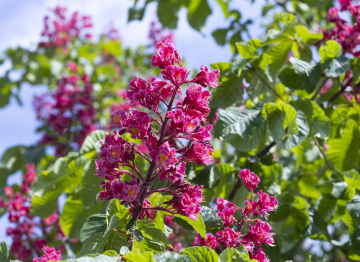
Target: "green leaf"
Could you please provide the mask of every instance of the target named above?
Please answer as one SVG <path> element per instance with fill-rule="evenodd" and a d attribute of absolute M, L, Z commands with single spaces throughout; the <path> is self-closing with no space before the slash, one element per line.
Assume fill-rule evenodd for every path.
<path fill-rule="evenodd" d="M 346 203 L 346 208 L 350 214 L 352 218 L 355 222 L 355 223 L 360 224 L 360 196 L 358 195 L 355 195 L 351 201 Z"/>
<path fill-rule="evenodd" d="M 293 64 L 293 68 L 286 68 L 281 71 L 279 75 L 279 78 L 285 86 L 295 90 L 306 90 L 309 94 L 313 92 L 317 84 L 321 77 L 322 72 L 320 64 L 312 65 L 311 64 L 293 57 L 291 57 L 289 61 Z"/>
<path fill-rule="evenodd" d="M 108 133 L 109 132 L 107 132 L 103 130 L 95 130 L 85 138 L 84 142 L 80 150 L 80 154 L 85 154 L 95 150 L 98 150 L 100 147 L 100 141 L 103 140 Z"/>
<path fill-rule="evenodd" d="M 184 216 L 177 214 L 173 214 L 166 212 L 162 211 L 161 213 L 179 218 L 185 221 L 190 225 L 192 226 L 194 230 L 200 234 L 205 240 L 206 238 L 206 234 L 205 225 L 203 220 L 201 216 L 199 215 L 197 220 L 193 220 L 186 216 Z"/>
<path fill-rule="evenodd" d="M 120 204 L 120 201 L 116 199 L 112 199 L 108 205 L 106 211 L 106 215 L 107 223 L 110 223 L 110 221 L 114 214 L 125 214 L 123 213 L 130 211 L 125 206 Z"/>
<path fill-rule="evenodd" d="M 165 226 L 164 219 L 159 211 L 157 211 L 156 214 L 156 218 L 154 220 L 154 225 L 164 233 L 165 233 Z"/>
<path fill-rule="evenodd" d="M 83 245 L 79 255 L 82 256 L 91 254 L 102 253 L 104 249 L 106 242 L 107 238 L 103 238 L 103 236 L 101 232 L 97 233 L 96 233 L 89 238 L 87 239 Z"/>
<path fill-rule="evenodd" d="M 234 173 L 236 170 L 237 169 L 229 164 L 224 164 L 226 163 L 222 164 L 217 164 L 212 166 L 210 170 L 208 179 L 208 183 L 207 187 L 211 189 L 212 188 L 217 185 L 217 184 L 222 177 L 230 173 Z"/>
<path fill-rule="evenodd" d="M 328 138 L 328 137 L 330 133 L 330 122 L 329 118 L 325 115 L 325 113 L 322 108 L 313 101 L 307 100 L 299 100 L 301 99 L 291 102 L 291 106 L 292 105 L 302 111 L 306 117 L 310 128 L 309 135 L 310 137 L 315 136 L 324 139 Z"/>
<path fill-rule="evenodd" d="M 195 29 L 201 32 L 206 22 L 207 18 L 212 12 L 208 4 L 207 0 L 191 0 L 188 6 L 188 11 L 187 18 L 190 25 Z"/>
<path fill-rule="evenodd" d="M 151 226 L 147 226 L 145 227 L 141 227 L 143 228 L 139 229 L 143 236 L 155 242 L 167 245 L 170 245 L 166 236 L 161 229 Z"/>
<path fill-rule="evenodd" d="M 243 60 L 247 60 L 249 64 L 250 63 L 260 56 L 259 55 L 259 54 L 256 47 L 249 43 L 241 42 L 237 42 L 236 45 L 237 49 Z"/>
<path fill-rule="evenodd" d="M 212 32 L 212 36 L 213 36 L 217 44 L 222 46 L 226 44 L 226 37 L 229 30 L 230 29 L 218 29 Z"/>
<path fill-rule="evenodd" d="M 28 146 L 30 147 L 26 147 L 23 153 L 23 157 L 25 162 L 28 163 L 37 163 L 45 153 L 45 148 L 34 146 Z"/>
<path fill-rule="evenodd" d="M 108 256 L 103 254 L 98 256 L 93 257 L 87 256 L 74 259 L 67 259 L 64 261 L 69 262 L 120 262 L 121 260 L 121 258 L 115 258 L 112 256 Z"/>
<path fill-rule="evenodd" d="M 206 247 L 202 246 L 204 247 L 190 247 L 185 249 L 179 254 L 184 255 L 185 255 L 190 257 L 192 261 L 201 262 L 218 262 L 219 257 L 214 250 L 209 248 L 210 247 Z"/>
<path fill-rule="evenodd" d="M 10 249 L 6 242 L 4 241 L 3 240 L 0 244 L 0 261 L 3 262 L 10 262 Z"/>
<path fill-rule="evenodd" d="M 358 164 L 360 160 L 360 154 L 359 150 L 360 146 L 360 134 L 358 126 L 355 121 L 349 120 L 346 125 L 340 138 L 330 139 L 329 142 L 329 148 L 327 154 L 329 160 L 333 167 L 341 171 L 346 171 L 352 169 L 357 169 Z"/>
<path fill-rule="evenodd" d="M 154 258 L 154 252 L 150 251 L 142 251 L 136 240 L 134 240 L 134 246 L 132 252 L 125 254 L 124 257 L 126 260 L 127 261 L 135 262 L 139 261 L 144 262 L 156 262 Z M 142 240 L 141 242 L 143 242 Z"/>
<path fill-rule="evenodd" d="M 177 25 L 178 17 L 178 13 L 182 3 L 182 1 L 174 0 L 160 0 L 157 7 L 157 12 L 159 20 L 163 27 L 166 28 L 175 29 Z"/>
<path fill-rule="evenodd" d="M 83 242 L 85 241 L 94 234 L 102 231 L 105 230 L 106 226 L 106 215 L 104 214 L 96 214 L 89 217 L 88 217 L 86 221 L 82 227 L 80 231 L 80 241 Z"/>
<path fill-rule="evenodd" d="M 86 220 L 90 215 L 98 213 L 102 204 L 103 203 L 98 203 L 98 204 L 86 210 L 83 203 L 78 195 L 70 195 L 67 200 L 64 206 L 63 211 L 60 216 L 60 224 L 64 234 L 70 238 L 80 238 L 80 230 L 82 226 Z"/>
<path fill-rule="evenodd" d="M 193 261 L 189 257 L 185 255 L 181 255 L 175 252 L 166 251 L 164 252 L 156 253 L 154 256 L 155 261 L 158 262 L 191 262 Z"/>
<path fill-rule="evenodd" d="M 107 240 L 107 242 L 105 248 L 107 250 L 114 250 L 117 252 L 119 252 L 121 248 L 127 245 L 127 235 L 123 233 L 119 232 L 112 232 L 108 235 Z"/>
<path fill-rule="evenodd" d="M 355 57 L 351 59 L 351 69 L 353 73 L 353 86 L 356 86 L 359 82 L 360 84 L 360 57 Z"/>
<path fill-rule="evenodd" d="M 23 156 L 23 154 L 25 150 L 25 146 L 17 146 L 9 148 L 5 151 L 1 158 L 1 168 L 6 169 L 9 174 L 12 174 L 19 170 L 24 166 L 25 162 Z"/>
<path fill-rule="evenodd" d="M 341 56 L 339 57 L 325 60 L 322 64 L 323 73 L 328 77 L 330 77 L 334 78 L 339 77 L 350 69 L 350 61 L 347 57 L 343 56 Z"/>
<path fill-rule="evenodd" d="M 248 152 L 255 148 L 262 142 L 264 138 L 264 134 L 266 127 L 266 119 L 264 119 L 261 113 L 261 108 L 251 109 L 240 109 L 235 107 L 231 107 L 224 110 L 220 110 L 218 120 L 215 125 L 214 132 L 215 137 L 221 137 L 224 141 L 229 143 L 234 146 L 237 150 L 242 151 Z"/>
<path fill-rule="evenodd" d="M 236 75 L 230 73 L 227 75 L 220 75 L 220 84 L 217 88 L 213 88 L 209 91 L 211 92 L 210 108 L 214 109 L 221 108 L 226 108 L 232 106 L 240 106 L 242 103 L 242 97 L 244 93 L 244 88 L 242 78 L 236 76 Z M 211 64 L 212 69 L 218 69 L 222 70 L 223 63 Z"/>
<path fill-rule="evenodd" d="M 141 8 L 137 9 L 132 7 L 133 8 L 129 8 L 128 17 L 128 22 L 135 20 L 140 20 L 140 22 L 143 18 L 145 10 L 145 6 L 144 8 Z"/>
<path fill-rule="evenodd" d="M 337 42 L 333 40 L 329 40 L 327 41 L 326 41 L 325 45 L 321 46 L 319 50 L 319 54 L 321 59 L 321 63 L 324 63 L 326 60 L 334 58 L 337 58 L 341 56 L 342 49 L 341 45 Z"/>
<path fill-rule="evenodd" d="M 308 44 L 308 45 L 312 45 L 323 39 L 323 34 L 321 33 L 316 33 L 310 32 L 308 28 L 302 25 L 298 25 L 295 27 L 297 32 L 297 36 L 302 39 L 302 41 Z"/>
<path fill-rule="evenodd" d="M 95 174 L 95 161 L 91 158 L 84 166 L 82 181 L 80 187 L 80 192 L 81 198 L 84 204 L 84 207 L 87 208 L 94 206 L 96 203 L 96 197 L 99 192 L 100 184 L 101 179 L 97 176 Z"/>
<path fill-rule="evenodd" d="M 250 262 L 250 259 L 248 253 L 241 253 L 237 250 L 233 248 L 228 248 L 230 249 L 227 249 L 219 255 L 219 262 Z"/>
<path fill-rule="evenodd" d="M 202 205 L 201 210 L 199 213 L 202 218 L 203 218 L 205 225 L 205 227 L 209 229 L 211 228 L 222 227 L 223 225 L 222 221 L 215 210 L 209 207 L 203 206 Z"/>
<path fill-rule="evenodd" d="M 282 102 L 274 105 L 272 104 L 266 104 L 265 108 L 268 114 L 268 120 L 270 132 L 273 138 L 278 146 L 283 149 L 289 149 L 298 145 L 305 139 L 306 139 L 309 133 L 309 127 L 306 118 L 303 113 L 299 110 L 297 110 L 290 105 Z"/>

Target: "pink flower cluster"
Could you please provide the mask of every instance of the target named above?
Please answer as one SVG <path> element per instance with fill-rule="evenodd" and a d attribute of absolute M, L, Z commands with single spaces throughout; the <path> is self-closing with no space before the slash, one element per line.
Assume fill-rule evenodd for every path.
<path fill-rule="evenodd" d="M 51 10 L 55 16 L 54 20 L 50 20 L 49 16 L 45 16 L 44 21 L 44 31 L 40 34 L 44 37 L 44 41 L 39 43 L 39 47 L 51 48 L 54 47 L 60 47 L 66 50 L 68 45 L 74 38 L 78 38 L 82 36 L 84 31 L 88 28 L 92 28 L 93 26 L 90 16 L 82 16 L 80 17 L 78 12 L 74 12 L 69 18 L 66 16 L 67 8 L 58 6 Z M 89 39 L 93 36 L 86 32 L 85 37 Z"/>
<path fill-rule="evenodd" d="M 10 222 L 14 224 L 14 227 L 8 227 L 6 231 L 7 235 L 12 237 L 12 244 L 10 250 L 15 258 L 26 261 L 30 260 L 33 254 L 40 254 L 42 247 L 49 243 L 46 239 L 50 232 L 55 232 L 55 236 L 53 240 L 57 241 L 58 240 L 62 241 L 65 237 L 61 229 L 60 230 L 59 217 L 57 211 L 53 213 L 50 217 L 40 220 L 31 216 L 30 211 L 31 198 L 30 195 L 30 187 L 34 182 L 36 178 L 35 168 L 34 164 L 27 164 L 27 171 L 23 176 L 23 180 L 18 192 L 17 190 L 15 193 L 13 187 L 7 186 L 3 189 L 8 200 L 0 199 L 0 208 L 8 208 L 8 218 Z M 42 232 L 43 236 L 42 236 L 37 232 Z M 57 228 L 53 231 L 54 226 Z"/>
<path fill-rule="evenodd" d="M 164 29 L 156 26 L 156 22 L 154 21 L 152 21 L 150 26 L 149 37 L 152 43 L 148 45 L 150 46 L 147 47 L 151 47 L 156 48 L 157 44 L 157 43 L 161 42 L 165 40 L 169 40 L 173 42 L 174 42 L 173 30 L 172 32 L 171 30 L 166 34 L 165 35 Z"/>
<path fill-rule="evenodd" d="M 68 76 L 63 76 L 55 92 L 50 96 L 46 95 L 40 96 L 35 96 L 33 104 L 37 114 L 37 118 L 43 122 L 43 125 L 46 129 L 46 133 L 40 142 L 43 145 L 53 145 L 56 149 L 56 155 L 60 156 L 65 154 L 71 150 L 78 150 L 81 146 L 86 136 L 96 129 L 96 112 L 93 104 L 92 93 L 93 89 L 88 76 L 85 74 L 81 77 L 76 74 Z M 77 68 L 75 63 L 69 63 L 69 68 L 72 72 Z"/>
<path fill-rule="evenodd" d="M 130 89 L 126 91 L 127 98 L 132 102 L 151 110 L 152 114 L 132 109 L 128 111 L 122 110 L 113 112 L 111 116 L 111 127 L 117 130 L 107 135 L 101 147 L 100 160 L 96 160 L 97 175 L 103 178 L 102 183 L 103 190 L 99 195 L 101 199 L 106 200 L 114 198 L 121 200 L 123 204 L 129 204 L 134 219 L 151 216 L 151 211 L 164 209 L 169 212 L 188 216 L 192 219 L 197 219 L 197 214 L 200 210 L 200 204 L 202 200 L 202 187 L 192 185 L 184 180 L 185 176 L 185 162 L 192 162 L 199 164 L 210 164 L 213 160 L 212 154 L 213 150 L 210 143 L 212 125 L 204 126 L 206 118 L 210 110 L 209 103 L 210 93 L 199 85 L 190 85 L 186 91 L 186 96 L 182 98 L 182 84 L 197 82 L 203 86 L 209 85 L 215 87 L 219 84 L 213 76 L 218 77 L 220 71 L 216 70 L 210 72 L 205 66 L 195 79 L 187 80 L 189 73 L 188 69 L 182 66 L 182 59 L 170 40 L 165 40 L 157 44 L 157 51 L 151 60 L 153 65 L 163 69 L 162 74 L 166 81 L 151 77 L 151 84 L 137 77 L 129 83 Z M 151 207 L 147 199 L 155 192 L 170 194 L 173 196 L 171 200 L 164 202 L 163 206 Z M 141 173 L 135 163 L 135 157 L 143 157 L 149 164 L 148 173 Z M 127 132 L 132 138 L 142 140 L 140 145 L 130 143 L 120 136 Z M 165 188 L 155 189 L 150 183 L 156 179 L 166 183 Z"/>
<path fill-rule="evenodd" d="M 348 11 L 356 22 L 352 24 L 344 20 L 339 17 L 339 9 L 336 7 L 330 8 L 327 17 L 331 22 L 335 23 L 335 28 L 332 30 L 322 30 L 324 37 L 323 41 L 331 39 L 335 40 L 341 44 L 344 52 L 352 54 L 355 56 L 360 56 L 360 51 L 356 48 L 360 43 L 360 5 L 354 5 L 351 0 L 338 0 L 341 7 L 340 11 Z"/>
<path fill-rule="evenodd" d="M 260 191 L 258 192 L 259 196 L 259 200 L 254 202 L 253 195 L 253 190 L 256 189 L 260 180 L 258 176 L 246 169 L 240 171 L 239 175 L 243 182 L 249 189 L 251 192 L 251 201 L 246 199 L 246 205 L 243 209 L 228 201 L 221 198 L 217 198 L 218 215 L 224 223 L 224 230 L 217 232 L 215 236 L 210 233 L 206 234 L 206 239 L 203 239 L 198 233 L 193 242 L 193 246 L 206 246 L 215 249 L 221 250 L 224 248 L 238 248 L 241 243 L 248 251 L 251 259 L 256 259 L 261 262 L 268 262 L 269 260 L 266 256 L 261 247 L 262 243 L 268 246 L 273 246 L 274 241 L 273 237 L 274 233 L 270 233 L 271 227 L 267 222 L 257 219 L 252 219 L 253 216 L 261 216 L 264 214 L 267 219 L 267 211 L 273 211 L 277 203 L 276 197 L 269 197 L 269 195 Z M 245 222 L 256 223 L 253 225 L 249 223 L 250 232 L 242 234 L 242 230 Z M 241 210 L 241 219 L 237 220 L 234 216 L 234 212 Z"/>
<path fill-rule="evenodd" d="M 33 262 L 41 262 L 56 261 L 60 261 L 62 257 L 61 255 L 61 251 L 57 250 L 54 248 L 50 248 L 46 246 L 44 247 L 43 248 L 44 254 L 42 257 L 38 258 L 38 257 L 33 259 Z"/>

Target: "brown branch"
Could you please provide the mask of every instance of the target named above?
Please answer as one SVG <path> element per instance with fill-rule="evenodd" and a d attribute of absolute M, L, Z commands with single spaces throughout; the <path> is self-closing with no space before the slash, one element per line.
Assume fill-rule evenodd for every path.
<path fill-rule="evenodd" d="M 238 190 L 241 186 L 242 185 L 240 179 L 238 179 L 238 180 L 234 186 L 232 190 L 227 198 L 227 200 L 231 202 L 233 201 Z"/>
<path fill-rule="evenodd" d="M 351 81 L 352 83 L 352 78 L 348 78 L 350 79 L 344 84 L 346 85 L 341 86 L 341 88 L 334 96 L 329 99 L 329 102 L 332 102 L 342 94 L 349 85 L 350 87 Z"/>
<path fill-rule="evenodd" d="M 311 100 L 315 100 L 315 99 L 321 91 L 322 89 L 326 84 L 328 80 L 328 78 L 326 77 L 323 82 L 316 91 L 311 99 Z"/>
<path fill-rule="evenodd" d="M 274 141 L 272 142 L 268 145 L 266 146 L 258 152 L 255 156 L 257 156 L 259 158 L 263 157 L 265 155 L 269 152 L 272 147 L 276 145 L 276 142 Z"/>

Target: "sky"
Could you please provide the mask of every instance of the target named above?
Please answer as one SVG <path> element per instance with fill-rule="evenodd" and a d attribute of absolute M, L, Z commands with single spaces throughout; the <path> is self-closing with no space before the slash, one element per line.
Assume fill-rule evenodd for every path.
<path fill-rule="evenodd" d="M 134 46 L 145 45 L 149 43 L 148 34 L 151 21 L 156 20 L 156 3 L 148 4 L 143 21 L 127 22 L 128 17 L 127 12 L 132 3 L 128 0 L 37 0 L 32 1 L 26 0 L 0 0 L 0 53 L 8 48 L 19 46 L 33 48 L 40 39 L 40 33 L 43 27 L 43 17 L 49 13 L 49 9 L 59 5 L 67 7 L 70 12 L 77 11 L 84 14 L 92 16 L 95 36 L 103 32 L 110 22 L 119 30 L 124 46 Z M 210 33 L 216 29 L 228 27 L 230 22 L 225 20 L 221 10 L 215 0 L 208 0 L 213 11 L 206 23 L 202 35 L 190 27 L 186 18 L 186 9 L 181 10 L 179 16 L 178 27 L 174 33 L 176 47 L 190 68 L 200 69 L 201 64 L 208 66 L 212 63 L 229 61 L 232 55 L 229 47 L 221 47 L 217 45 Z M 24 82 L 20 94 L 24 106 L 19 106 L 14 99 L 7 107 L 0 109 L 0 156 L 7 148 L 17 145 L 31 145 L 40 139 L 40 135 L 35 133 L 37 125 L 35 113 L 32 107 L 32 99 L 35 94 L 40 94 L 46 91 L 46 87 L 32 87 Z M 255 23 L 249 28 L 254 37 L 260 36 L 263 31 L 260 27 L 261 8 L 265 1 L 257 0 L 255 4 L 250 4 L 250 0 L 232 0 L 232 7 L 242 10 L 244 20 L 248 18 L 254 19 Z M 5 235 L 5 230 L 8 225 L 7 217 L 3 216 L 0 220 L 0 240 L 12 241 Z M 8 179 L 9 184 L 20 183 L 21 174 L 15 174 Z M 8 65 L 0 66 L 0 75 L 3 74 Z"/>

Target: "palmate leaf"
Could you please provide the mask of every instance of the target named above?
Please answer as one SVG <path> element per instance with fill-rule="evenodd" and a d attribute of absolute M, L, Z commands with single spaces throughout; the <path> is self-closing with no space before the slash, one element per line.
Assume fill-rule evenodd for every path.
<path fill-rule="evenodd" d="M 108 133 L 109 132 L 107 132 L 103 130 L 96 130 L 90 134 L 86 137 L 82 146 L 80 150 L 80 154 L 85 154 L 95 150 L 98 150 L 100 147 L 100 141 L 103 140 Z"/>
<path fill-rule="evenodd" d="M 327 154 L 329 160 L 333 167 L 341 171 L 346 171 L 352 169 L 357 169 L 360 158 L 360 154 L 359 150 L 360 146 L 360 135 L 359 128 L 357 124 L 354 120 L 349 120 L 346 125 L 340 138 L 330 139 L 329 142 L 329 148 Z"/>
<path fill-rule="evenodd" d="M 101 254 L 103 255 L 95 256 L 96 257 L 87 256 L 74 259 L 67 259 L 64 261 L 69 262 L 120 262 L 121 260 L 121 258 L 119 257 L 107 256 L 109 255 Z"/>
<path fill-rule="evenodd" d="M 8 245 L 5 241 L 2 241 L 0 244 L 0 261 L 3 262 L 10 262 L 10 249 Z"/>
<path fill-rule="evenodd" d="M 240 109 L 235 107 L 231 107 L 220 111 L 218 120 L 215 126 L 215 137 L 221 137 L 224 141 L 229 143 L 234 146 L 237 150 L 246 152 L 250 151 L 260 144 L 263 140 L 266 127 L 266 119 L 264 119 L 261 113 L 261 107 L 254 109 Z"/>

